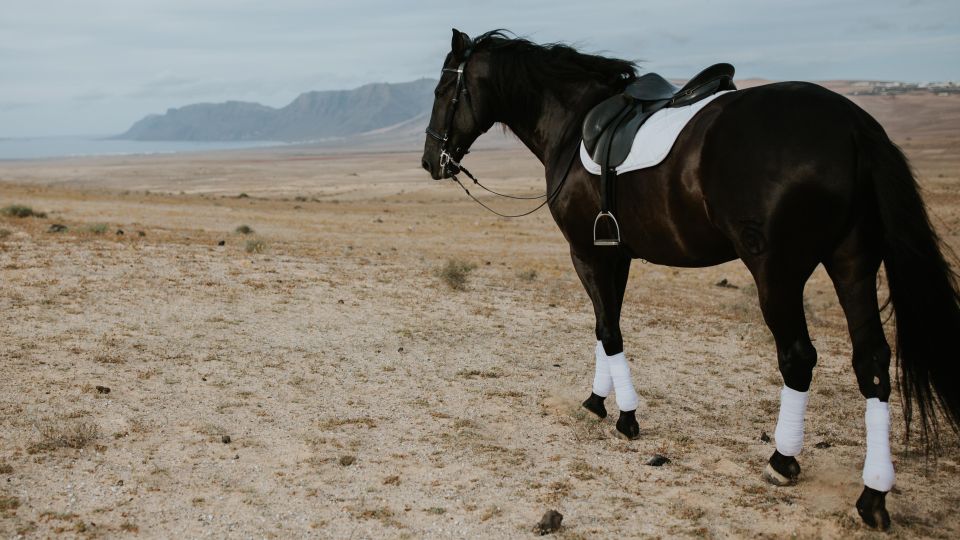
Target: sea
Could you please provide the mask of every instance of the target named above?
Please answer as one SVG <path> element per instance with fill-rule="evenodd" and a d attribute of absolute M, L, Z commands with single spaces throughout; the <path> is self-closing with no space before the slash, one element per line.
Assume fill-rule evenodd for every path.
<path fill-rule="evenodd" d="M 139 141 L 110 139 L 104 136 L 54 136 L 30 138 L 0 138 L 0 160 L 23 160 L 99 156 L 148 155 L 268 147 L 286 145 L 282 142 L 268 141 L 193 142 L 189 141 Z"/>

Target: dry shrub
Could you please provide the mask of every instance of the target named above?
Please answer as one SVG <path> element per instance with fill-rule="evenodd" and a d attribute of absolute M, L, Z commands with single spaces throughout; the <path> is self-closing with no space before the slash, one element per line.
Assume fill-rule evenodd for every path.
<path fill-rule="evenodd" d="M 18 204 L 14 204 L 1 208 L 0 209 L 0 214 L 10 217 L 24 218 L 31 217 L 44 218 L 47 216 L 45 212 L 34 211 L 31 207 Z"/>
<path fill-rule="evenodd" d="M 248 235 L 253 233 L 254 231 L 251 227 L 245 224 L 237 227 L 235 230 L 236 233 L 241 234 Z"/>
<path fill-rule="evenodd" d="M 97 425 L 88 421 L 74 421 L 70 422 L 50 420 L 34 423 L 41 439 L 28 448 L 29 453 L 60 448 L 68 448 L 79 449 L 84 447 L 99 436 L 99 429 Z"/>
<path fill-rule="evenodd" d="M 95 223 L 97 224 L 92 224 L 85 227 L 84 230 L 87 232 L 98 235 L 103 234 L 109 229 L 108 225 L 104 223 Z"/>
<path fill-rule="evenodd" d="M 20 505 L 20 501 L 18 497 L 4 495 L 0 495 L 0 516 L 14 514 Z"/>
<path fill-rule="evenodd" d="M 523 281 L 530 282 L 534 281 L 538 276 L 538 272 L 534 269 L 527 270 L 521 271 L 517 273 L 517 277 Z"/>
<path fill-rule="evenodd" d="M 448 259 L 444 265 L 439 269 L 437 273 L 441 280 L 454 290 L 465 290 L 468 276 L 476 267 L 475 264 L 457 259 Z"/>
<path fill-rule="evenodd" d="M 245 248 L 246 253 L 254 253 L 258 254 L 262 253 L 266 250 L 267 246 L 266 242 L 261 239 L 251 239 L 246 241 Z"/>

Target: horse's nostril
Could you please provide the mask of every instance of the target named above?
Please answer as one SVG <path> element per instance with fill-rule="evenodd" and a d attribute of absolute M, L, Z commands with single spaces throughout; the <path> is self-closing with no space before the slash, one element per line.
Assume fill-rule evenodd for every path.
<path fill-rule="evenodd" d="M 425 170 L 430 171 L 431 171 L 429 161 L 425 158 L 423 158 L 422 161 L 422 166 Z"/>

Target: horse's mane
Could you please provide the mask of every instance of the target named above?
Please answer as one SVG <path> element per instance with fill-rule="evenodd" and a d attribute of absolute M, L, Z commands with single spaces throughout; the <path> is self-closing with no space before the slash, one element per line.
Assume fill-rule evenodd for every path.
<path fill-rule="evenodd" d="M 491 63 L 495 83 L 502 87 L 496 89 L 501 96 L 515 95 L 518 87 L 529 91 L 523 93 L 533 99 L 549 90 L 575 83 L 597 83 L 618 91 L 637 76 L 635 62 L 583 53 L 564 43 L 536 44 L 526 39 L 513 36 L 506 30 L 496 29 L 474 37 L 474 52 L 489 51 L 496 54 L 496 61 Z"/>

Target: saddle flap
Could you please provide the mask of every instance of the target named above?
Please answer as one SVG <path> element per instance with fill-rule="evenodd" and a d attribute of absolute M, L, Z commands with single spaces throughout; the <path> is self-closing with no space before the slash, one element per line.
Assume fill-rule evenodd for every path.
<path fill-rule="evenodd" d="M 585 118 L 582 129 L 583 142 L 589 153 L 593 155 L 600 139 L 607 129 L 621 114 L 630 104 L 629 100 L 622 95 L 615 95 L 603 101 L 595 106 L 590 110 Z"/>

